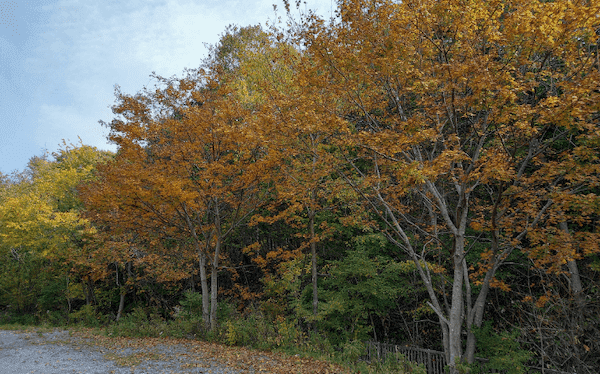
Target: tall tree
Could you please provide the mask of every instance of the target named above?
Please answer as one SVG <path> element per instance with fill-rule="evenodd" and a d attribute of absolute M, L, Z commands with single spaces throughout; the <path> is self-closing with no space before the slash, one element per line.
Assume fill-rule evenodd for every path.
<path fill-rule="evenodd" d="M 310 88 L 310 82 L 305 79 L 305 70 L 314 68 L 309 61 L 302 58 L 299 49 L 285 41 L 283 35 L 275 36 L 264 31 L 259 27 L 249 27 L 243 28 L 229 27 L 219 44 L 213 48 L 206 65 L 214 71 L 226 72 L 231 78 L 232 86 L 239 99 L 253 114 L 248 118 L 255 122 L 261 137 L 268 140 L 264 145 L 265 153 L 274 167 L 270 171 L 276 192 L 277 207 L 287 207 L 266 220 L 272 222 L 278 219 L 300 222 L 306 221 L 305 239 L 311 255 L 312 315 L 311 320 L 315 320 L 318 314 L 317 259 L 317 245 L 319 241 L 318 212 L 331 207 L 330 190 L 335 188 L 331 177 L 333 170 L 330 164 L 334 159 L 327 153 L 327 143 L 332 131 L 331 122 L 324 121 L 312 110 L 313 104 L 309 99 L 318 97 L 322 91 L 305 94 Z"/>
<path fill-rule="evenodd" d="M 599 4 L 595 2 L 463 1 L 370 1 L 352 0 L 339 2 L 338 19 L 327 25 L 313 15 L 306 18 L 301 36 L 319 72 L 311 83 L 335 93 L 337 98 L 320 107 L 344 108 L 354 131 L 340 143 L 353 150 L 345 159 L 362 178 L 358 180 L 348 175 L 346 179 L 362 195 L 366 203 L 387 223 L 382 232 L 413 260 L 428 291 L 431 307 L 439 317 L 447 359 L 454 373 L 458 361 L 473 362 L 476 342 L 471 327 L 481 327 L 489 287 L 503 285 L 493 276 L 515 248 L 533 254 L 539 250 L 527 243 L 547 220 L 577 222 L 566 201 L 580 201 L 579 194 L 597 181 L 599 78 L 596 47 Z M 448 289 L 438 293 L 427 260 L 437 258 L 447 265 Z M 567 263 L 575 258 L 570 251 L 543 252 L 547 261 Z M 490 244 L 479 256 L 467 256 L 475 251 L 477 242 Z M 598 200 L 588 193 L 589 203 Z M 469 337 L 463 345 L 463 331 Z M 572 144 L 561 148 L 560 143 Z"/>
<path fill-rule="evenodd" d="M 110 137 L 119 147 L 115 161 L 100 170 L 102 186 L 94 187 L 98 195 L 90 194 L 89 204 L 106 203 L 103 214 L 111 214 L 111 206 L 118 208 L 121 228 L 125 227 L 150 241 L 174 237 L 195 247 L 200 269 L 204 323 L 213 330 L 216 326 L 219 263 L 225 239 L 249 216 L 260 201 L 261 191 L 260 184 L 264 166 L 261 161 L 260 142 L 251 126 L 245 119 L 245 109 L 234 99 L 224 77 L 220 82 L 218 76 L 209 76 L 197 71 L 179 80 L 164 80 L 166 88 L 139 94 L 133 97 L 117 92 L 118 103 L 113 109 L 115 114 L 121 115 L 123 119 L 115 119 L 108 125 L 111 129 Z M 103 191 L 111 191 L 114 195 L 109 198 Z M 210 273 L 211 284 L 209 290 L 207 273 Z"/>

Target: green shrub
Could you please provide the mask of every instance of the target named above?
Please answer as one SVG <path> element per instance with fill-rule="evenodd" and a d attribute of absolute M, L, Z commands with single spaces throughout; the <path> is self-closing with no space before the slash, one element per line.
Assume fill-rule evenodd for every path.
<path fill-rule="evenodd" d="M 80 324 L 87 327 L 98 327 L 103 324 L 105 320 L 102 315 L 97 312 L 94 306 L 88 304 L 83 306 L 77 311 L 73 312 L 69 314 L 69 320 L 76 324 Z"/>
<path fill-rule="evenodd" d="M 357 363 L 359 359 L 362 355 L 366 353 L 365 350 L 365 346 L 364 342 L 356 340 L 348 341 L 342 346 L 340 356 L 344 362 L 353 363 Z"/>
<path fill-rule="evenodd" d="M 54 310 L 56 311 L 47 311 L 45 316 L 44 321 L 55 327 L 62 326 L 68 324 L 69 316 L 66 312 L 62 311 L 58 311 Z"/>
<path fill-rule="evenodd" d="M 240 315 L 234 315 L 223 324 L 223 334 L 224 340 L 227 344 L 245 346 L 262 349 L 268 349 L 276 347 L 277 335 L 276 329 L 272 323 L 266 319 L 264 315 L 257 311 L 253 311 L 244 316 Z"/>
<path fill-rule="evenodd" d="M 186 338 L 194 337 L 199 338 L 206 338 L 206 332 L 201 330 L 202 324 L 202 319 L 194 314 L 182 313 L 175 316 L 173 320 L 166 321 L 159 313 L 151 311 L 147 312 L 143 307 L 135 307 L 130 313 L 123 315 L 119 321 L 112 324 L 106 328 L 107 335 L 134 337 L 163 337 Z"/>
<path fill-rule="evenodd" d="M 306 340 L 304 350 L 315 355 L 323 357 L 331 357 L 335 352 L 335 348 L 331 343 L 330 338 L 320 333 L 311 332 Z"/>
<path fill-rule="evenodd" d="M 37 298 L 38 310 L 42 313 L 49 311 L 58 310 L 60 309 L 67 310 L 66 296 L 66 282 L 64 279 L 47 277 L 46 284 L 41 289 L 38 297 Z"/>
<path fill-rule="evenodd" d="M 505 372 L 507 374 L 519 374 L 528 372 L 525 363 L 531 358 L 531 353 L 521 348 L 517 338 L 519 334 L 518 330 L 508 332 L 496 333 L 489 322 L 486 322 L 482 328 L 473 330 L 477 340 L 477 356 L 490 360 L 485 363 L 477 363 L 472 365 L 472 374 L 491 372 L 491 370 L 497 370 Z"/>
<path fill-rule="evenodd" d="M 13 313 L 9 312 L 4 314 L 0 317 L 0 324 L 5 325 L 16 325 L 31 326 L 39 324 L 39 319 L 36 315 L 30 314 L 25 314 Z"/>
<path fill-rule="evenodd" d="M 201 293 L 190 291 L 189 290 L 184 292 L 184 298 L 180 301 L 181 309 L 181 315 L 185 317 L 202 317 L 202 297 Z"/>
<path fill-rule="evenodd" d="M 109 328 L 110 333 L 118 336 L 139 337 L 152 337 L 159 336 L 160 331 L 156 323 L 162 323 L 162 320 L 156 321 L 150 321 L 146 312 L 143 307 L 135 307 L 132 312 L 122 316 L 118 322 L 111 325 Z"/>
<path fill-rule="evenodd" d="M 424 364 L 418 364 L 408 361 L 402 354 L 397 354 L 395 355 L 388 355 L 384 362 L 376 362 L 368 363 L 359 361 L 351 365 L 350 365 L 355 373 L 382 374 L 396 373 L 401 374 L 428 374 Z"/>
<path fill-rule="evenodd" d="M 289 347 L 301 345 L 300 344 L 303 338 L 302 332 L 299 328 L 296 320 L 289 318 L 285 318 L 280 316 L 276 319 L 275 323 L 275 327 L 277 335 L 275 343 L 279 346 Z"/>

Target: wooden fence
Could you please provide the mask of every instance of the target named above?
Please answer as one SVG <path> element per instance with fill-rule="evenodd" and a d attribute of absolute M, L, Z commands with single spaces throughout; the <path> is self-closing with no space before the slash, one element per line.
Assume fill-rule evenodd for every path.
<path fill-rule="evenodd" d="M 375 361 L 384 361 L 388 355 L 402 354 L 408 361 L 415 363 L 424 365 L 428 374 L 446 374 L 446 360 L 443 352 L 413 347 L 393 345 L 385 343 L 373 342 L 368 341 L 365 346 L 367 350 L 365 360 L 370 362 Z M 543 374 L 570 374 L 570 373 L 549 369 L 544 369 Z M 542 373 L 541 368 L 529 367 L 531 373 Z M 486 359 L 476 358 L 480 362 L 486 362 Z M 502 373 L 504 372 L 495 370 L 489 373 Z"/>
<path fill-rule="evenodd" d="M 424 364 L 428 374 L 444 374 L 446 363 L 445 356 L 443 352 L 419 348 L 394 345 L 390 344 L 374 342 L 366 342 L 367 353 L 366 359 L 370 362 L 375 361 L 384 361 L 388 355 L 401 354 L 409 361 L 420 364 Z"/>

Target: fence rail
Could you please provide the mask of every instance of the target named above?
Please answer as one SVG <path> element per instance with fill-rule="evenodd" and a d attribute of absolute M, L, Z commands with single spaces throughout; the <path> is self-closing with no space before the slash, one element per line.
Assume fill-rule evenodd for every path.
<path fill-rule="evenodd" d="M 415 363 L 424 365 L 428 374 L 446 374 L 446 361 L 444 352 L 413 347 L 396 345 L 369 341 L 366 344 L 367 353 L 364 359 L 369 362 L 378 361 L 385 361 L 388 355 L 402 354 L 408 361 Z M 570 373 L 549 369 L 544 369 L 543 374 L 570 374 Z M 531 373 L 542 373 L 541 368 L 529 367 Z M 489 361 L 482 358 L 476 358 L 476 360 L 483 363 Z M 503 374 L 503 371 L 494 370 L 489 372 Z"/>
<path fill-rule="evenodd" d="M 401 354 L 409 361 L 419 364 L 424 364 L 428 374 L 444 374 L 444 369 L 446 365 L 445 357 L 443 352 L 419 348 L 394 345 L 390 344 L 374 342 L 367 342 L 367 361 L 385 361 L 389 354 Z"/>

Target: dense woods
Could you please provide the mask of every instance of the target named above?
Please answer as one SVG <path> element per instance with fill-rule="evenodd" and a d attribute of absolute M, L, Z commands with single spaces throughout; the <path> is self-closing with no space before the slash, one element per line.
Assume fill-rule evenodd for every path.
<path fill-rule="evenodd" d="M 515 373 L 526 372 L 525 365 L 594 374 L 600 367 L 600 236 L 600 56 L 600 1 L 339 0 L 335 17 L 327 21 L 310 12 L 285 27 L 228 27 L 198 69 L 186 70 L 181 78 L 155 77 L 158 84 L 132 95 L 116 90 L 109 139 L 118 147 L 115 155 L 84 145 L 64 145 L 56 155 L 32 158 L 25 172 L 2 177 L 0 195 L 0 318 L 3 322 L 119 324 L 124 320 L 187 321 L 186 331 L 236 344 L 255 344 L 260 339 L 264 347 L 314 344 L 344 351 L 367 339 L 442 350 L 453 374 L 477 365 L 474 357 L 490 358 L 489 365 Z"/>

